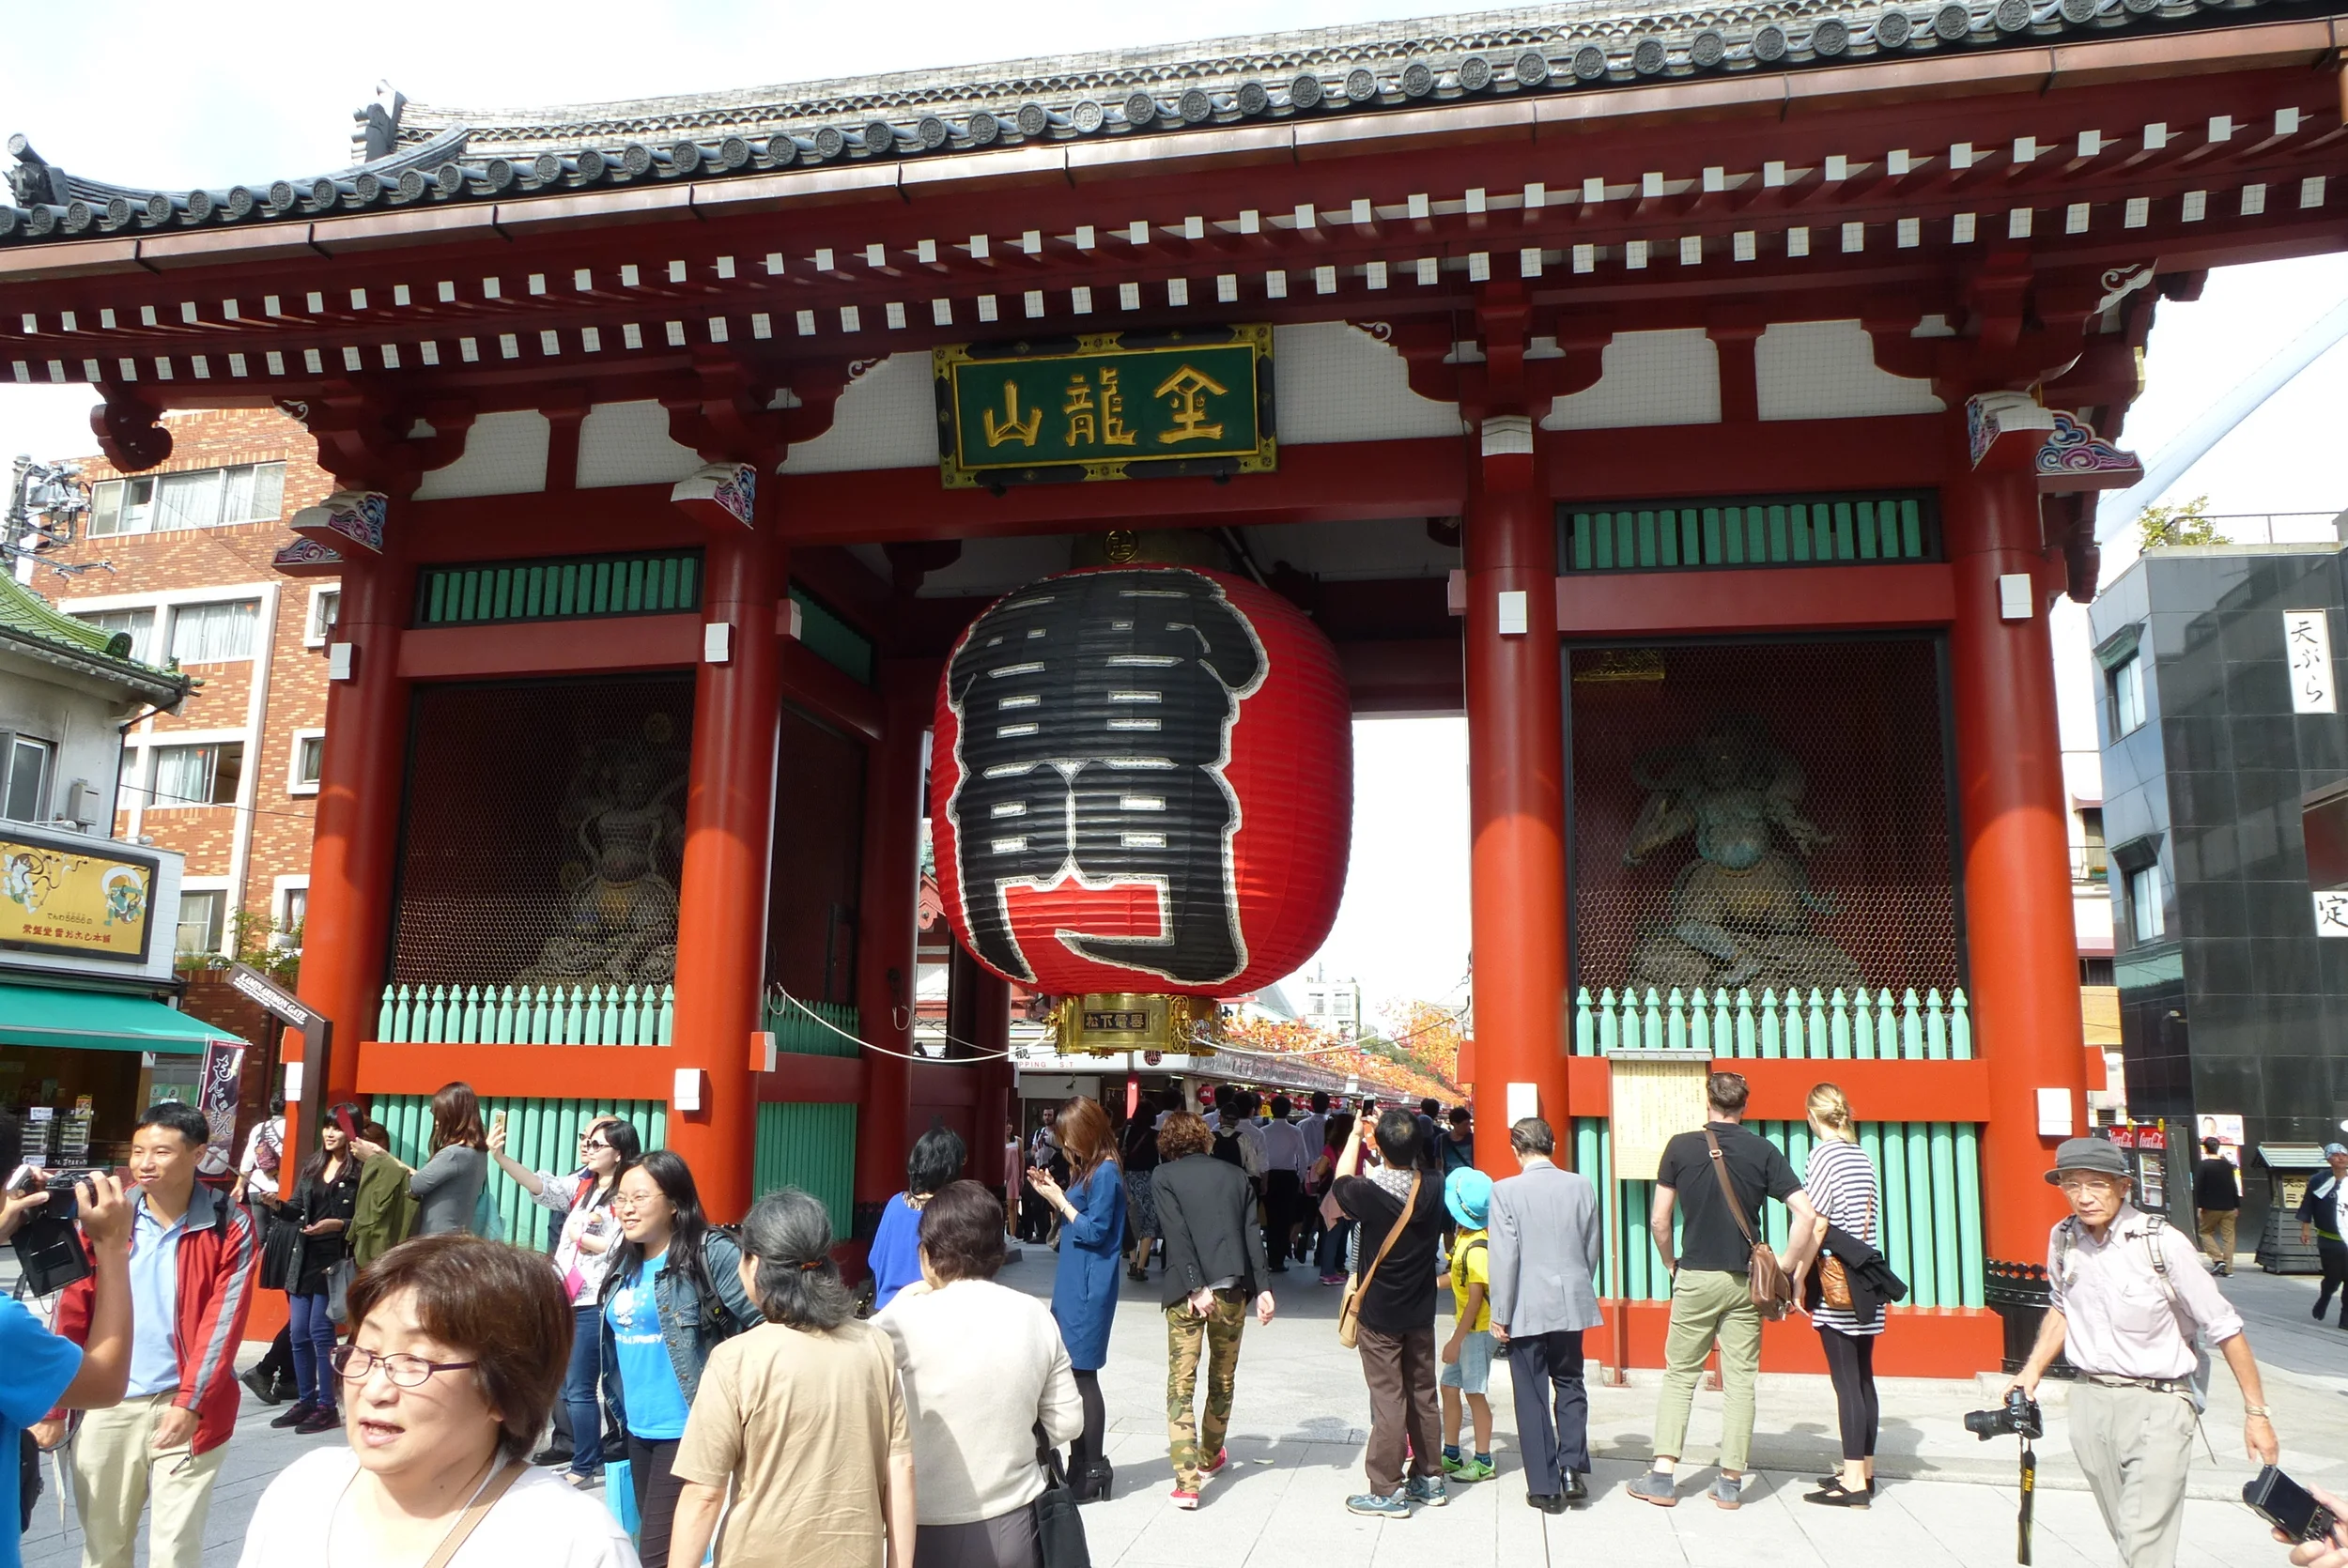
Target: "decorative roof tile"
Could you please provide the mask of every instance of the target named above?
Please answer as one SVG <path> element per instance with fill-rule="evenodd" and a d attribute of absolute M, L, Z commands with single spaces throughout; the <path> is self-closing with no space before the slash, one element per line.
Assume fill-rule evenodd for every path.
<path fill-rule="evenodd" d="M 172 193 L 79 179 L 39 158 L 23 135 L 10 137 L 12 204 L 0 202 L 0 243 L 306 218 L 329 212 L 492 199 L 900 158 L 926 158 L 996 146 L 1138 135 L 1171 136 L 1218 125 L 1367 115 L 1474 100 L 1579 93 L 1680 78 L 1796 70 L 1948 52 L 2035 46 L 2056 37 L 2234 25 L 2277 12 L 2326 15 L 2348 8 L 2340 0 L 1929 0 L 1868 7 L 1837 0 L 1764 0 L 1654 11 L 1606 0 L 999 63 L 988 66 L 540 109 L 440 109 L 391 100 L 359 111 L 352 167 L 328 175 Z"/>
<path fill-rule="evenodd" d="M 192 683 L 179 671 L 161 669 L 128 657 L 132 639 L 127 632 L 110 632 L 55 609 L 30 589 L 18 583 L 11 573 L 0 573 L 0 646 L 11 645 L 116 679 L 145 696 L 172 704 L 184 698 Z"/>

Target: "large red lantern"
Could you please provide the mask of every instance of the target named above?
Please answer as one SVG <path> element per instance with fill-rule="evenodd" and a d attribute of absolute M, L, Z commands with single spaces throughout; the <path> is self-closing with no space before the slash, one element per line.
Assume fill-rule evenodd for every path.
<path fill-rule="evenodd" d="M 1302 965 L 1327 935 L 1341 896 L 1350 844 L 1351 746 L 1349 697 L 1332 645 L 1297 608 L 1260 586 L 1225 574 L 1186 567 L 1135 565 L 1081 569 L 1045 578 L 1000 598 L 972 623 L 950 654 L 937 697 L 930 815 L 940 895 L 958 939 L 987 968 L 1043 992 L 1232 996 L 1270 984 Z"/>

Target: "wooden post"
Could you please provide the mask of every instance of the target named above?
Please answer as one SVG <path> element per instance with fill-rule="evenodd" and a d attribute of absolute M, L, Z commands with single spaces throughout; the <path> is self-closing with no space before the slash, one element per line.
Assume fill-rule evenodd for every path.
<path fill-rule="evenodd" d="M 857 1237 L 868 1241 L 882 1206 L 904 1186 L 911 1105 L 910 1056 L 915 999 L 919 831 L 923 813 L 924 743 L 934 700 L 934 664 L 884 659 L 880 677 L 886 717 L 883 738 L 871 750 L 867 772 L 859 928 L 857 992 L 861 1038 L 874 1049 L 865 1053 L 865 1092 L 858 1110 L 854 1191 Z"/>

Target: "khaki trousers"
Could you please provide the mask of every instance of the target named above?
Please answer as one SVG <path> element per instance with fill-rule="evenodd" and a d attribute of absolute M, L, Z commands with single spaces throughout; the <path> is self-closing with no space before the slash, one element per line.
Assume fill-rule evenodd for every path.
<path fill-rule="evenodd" d="M 2191 1441 L 2198 1422 L 2190 1400 L 2184 1395 L 2131 1387 L 2109 1387 L 2081 1380 L 2070 1391 L 2069 1432 L 2072 1447 L 2126 1568 L 2172 1568 L 2177 1560 Z"/>
<path fill-rule="evenodd" d="M 1388 1334 L 1361 1324 L 1357 1330 L 1357 1346 L 1369 1393 L 1371 1428 L 1364 1462 L 1370 1493 L 1388 1496 L 1403 1485 L 1406 1439 L 1410 1474 L 1424 1478 L 1441 1478 L 1441 1427 L 1437 1389 L 1438 1368 L 1432 1324 L 1402 1335 Z"/>
<path fill-rule="evenodd" d="M 225 1455 L 225 1443 L 197 1456 L 185 1447 L 158 1453 L 152 1446 L 157 1422 L 174 1395 L 168 1391 L 86 1414 L 73 1443 L 72 1467 L 76 1509 L 84 1533 L 83 1568 L 131 1568 L 141 1510 L 152 1507 L 147 1568 L 201 1568 L 206 1524 L 213 1484 Z"/>
<path fill-rule="evenodd" d="M 1716 1342 L 1720 1349 L 1723 1397 L 1720 1468 L 1740 1474 L 1746 1468 L 1755 1419 L 1755 1392 L 1761 1345 L 1761 1317 L 1752 1302 L 1748 1274 L 1691 1269 L 1682 1267 L 1675 1278 L 1666 1350 L 1666 1370 L 1659 1398 L 1655 1456 L 1676 1460 L 1682 1457 L 1692 1399 L 1707 1358 Z"/>
<path fill-rule="evenodd" d="M 2203 1209 L 2197 1212 L 2198 1229 L 2203 1253 L 2214 1262 L 2230 1268 L 2233 1260 L 2236 1242 L 2236 1230 L 2239 1211 L 2234 1209 L 2215 1210 Z"/>

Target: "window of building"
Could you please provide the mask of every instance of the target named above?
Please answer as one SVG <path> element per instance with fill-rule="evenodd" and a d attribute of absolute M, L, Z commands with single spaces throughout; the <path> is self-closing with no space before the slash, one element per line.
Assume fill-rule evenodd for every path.
<path fill-rule="evenodd" d="M 171 657 L 181 665 L 252 657 L 258 623 L 258 600 L 180 606 L 172 615 Z"/>
<path fill-rule="evenodd" d="M 2108 677 L 2115 739 L 2129 734 L 2145 724 L 2146 716 L 2143 679 L 2142 654 L 2131 655 L 2112 668 Z"/>
<path fill-rule="evenodd" d="M 2103 810 L 2101 807 L 2086 807 L 2079 809 L 2082 837 L 2078 872 L 2080 880 L 2104 883 L 2108 876 L 2108 852 L 2104 835 Z"/>
<path fill-rule="evenodd" d="M 321 646 L 332 640 L 339 619 L 339 587 L 313 587 L 311 593 L 304 633 L 304 645 L 310 647 Z"/>
<path fill-rule="evenodd" d="M 224 928 L 226 892 L 221 889 L 193 890 L 182 889 L 176 935 L 175 951 L 182 955 L 210 954 L 220 952 Z"/>
<path fill-rule="evenodd" d="M 76 618 L 109 634 L 127 633 L 132 638 L 129 657 L 139 662 L 153 663 L 156 611 L 149 609 L 124 609 L 117 610 L 75 612 Z"/>
<path fill-rule="evenodd" d="M 2158 941 L 2165 933 L 2165 912 L 2163 906 L 2162 886 L 2158 864 L 2155 862 L 2130 870 L 2126 878 L 2126 891 L 2132 935 L 2138 944 Z"/>
<path fill-rule="evenodd" d="M 324 733 L 323 730 L 298 730 L 293 732 L 287 786 L 290 794 L 317 794 L 322 770 L 322 748 Z"/>
<path fill-rule="evenodd" d="M 0 757 L 0 767 L 6 767 L 5 785 L 0 787 L 0 810 L 8 819 L 23 822 L 45 821 L 46 797 L 54 748 L 48 742 L 20 735 L 6 735 L 5 757 Z"/>
<path fill-rule="evenodd" d="M 280 462 L 203 469 L 104 482 L 93 486 L 90 530 L 93 535 L 127 534 L 220 526 L 273 519 L 281 515 L 285 465 Z"/>
<path fill-rule="evenodd" d="M 149 804 L 156 807 L 233 804 L 237 797 L 243 758 L 243 743 L 216 743 L 200 745 L 155 746 L 152 752 L 153 783 Z"/>
<path fill-rule="evenodd" d="M 304 881 L 297 883 L 281 882 L 277 893 L 270 941 L 273 946 L 289 951 L 301 950 L 303 927 L 306 921 L 307 886 Z"/>

